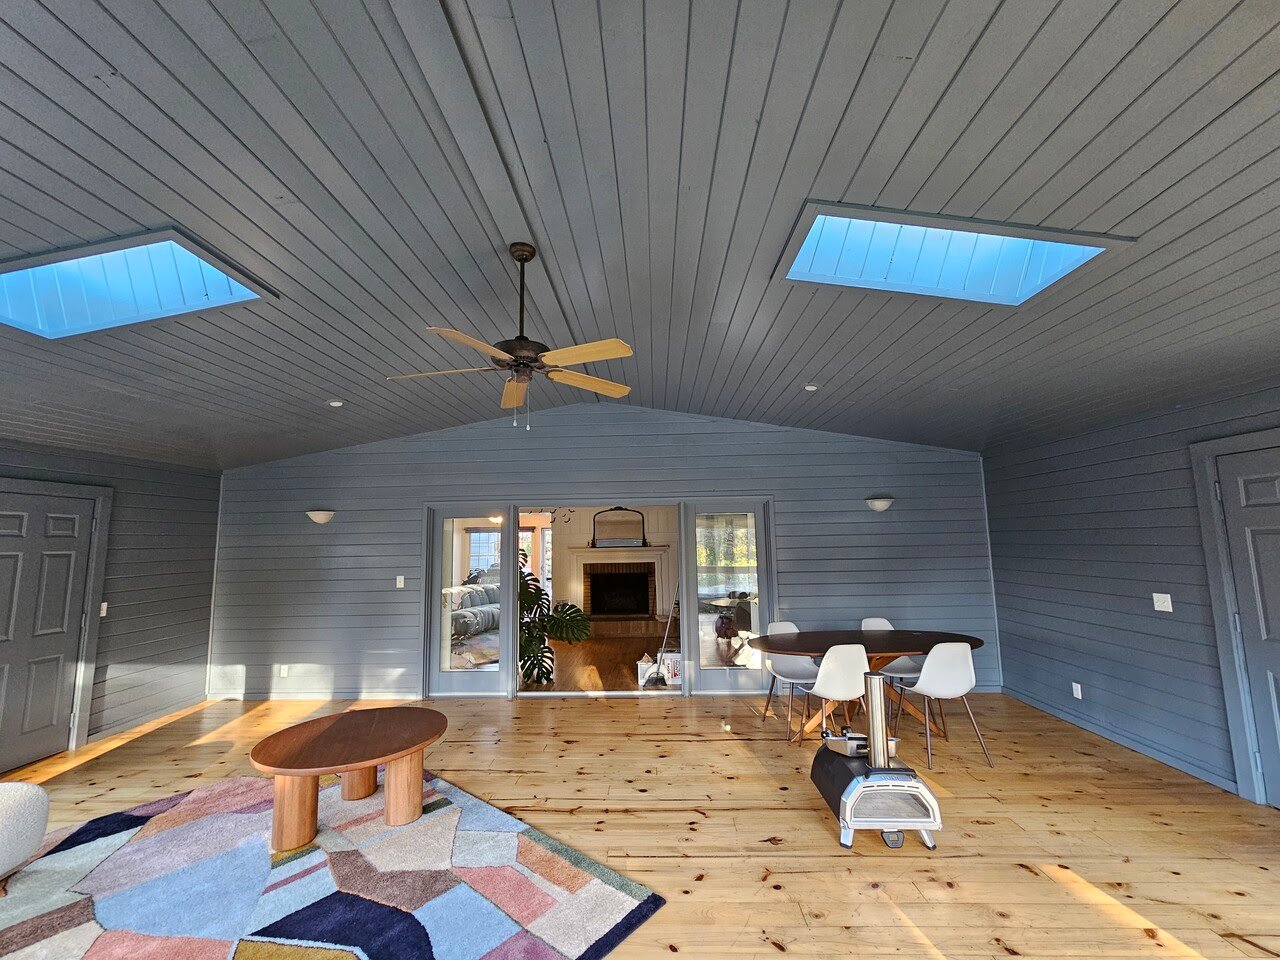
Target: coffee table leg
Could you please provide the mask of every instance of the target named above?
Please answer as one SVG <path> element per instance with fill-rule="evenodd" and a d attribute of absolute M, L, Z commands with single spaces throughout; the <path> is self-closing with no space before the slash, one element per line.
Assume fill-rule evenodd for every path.
<path fill-rule="evenodd" d="M 272 825 L 272 848 L 276 851 L 291 850 L 309 843 L 317 834 L 318 790 L 318 776 L 283 776 L 277 775 L 274 779 L 274 807 Z"/>
<path fill-rule="evenodd" d="M 423 752 L 420 750 L 388 763 L 385 781 L 385 822 L 390 826 L 410 824 L 420 817 L 422 812 L 423 774 L 424 767 Z"/>
<path fill-rule="evenodd" d="M 357 800 L 366 798 L 375 793 L 377 786 L 377 766 L 341 773 L 341 795 L 344 800 Z"/>

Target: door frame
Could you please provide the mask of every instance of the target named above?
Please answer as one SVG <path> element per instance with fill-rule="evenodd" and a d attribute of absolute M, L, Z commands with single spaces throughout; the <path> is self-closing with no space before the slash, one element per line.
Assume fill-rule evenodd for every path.
<path fill-rule="evenodd" d="M 512 658 L 516 649 L 513 628 L 506 611 L 514 608 L 517 598 L 516 577 L 507 575 L 506 571 L 515 569 L 518 538 L 509 534 L 516 522 L 514 508 L 491 501 L 471 501 L 430 502 L 423 505 L 423 559 L 421 604 L 422 664 L 420 699 L 449 698 L 510 697 L 517 668 Z M 448 671 L 433 668 L 433 659 L 441 656 L 441 634 L 444 628 L 440 605 L 443 576 L 439 561 L 443 552 L 443 525 L 446 520 L 470 517 L 491 510 L 502 515 L 504 521 L 496 527 L 501 534 L 500 547 L 503 575 L 499 590 L 499 642 L 500 658 L 496 681 L 491 684 L 481 683 L 487 677 L 474 674 L 492 675 L 495 671 Z M 444 673 L 457 674 L 453 689 L 444 689 Z"/>
<path fill-rule="evenodd" d="M 1234 571 L 1231 563 L 1225 514 L 1221 503 L 1217 459 L 1221 456 L 1280 446 L 1280 427 L 1189 444 L 1190 454 L 1222 681 L 1238 795 L 1257 803 L 1266 805 L 1267 799 L 1260 764 L 1259 741 L 1248 678 L 1243 638 L 1234 627 L 1238 613 Z"/>
<path fill-rule="evenodd" d="M 685 600 L 682 604 L 682 645 L 688 689 L 693 696 L 739 696 L 764 693 L 768 686 L 768 674 L 762 663 L 758 670 L 743 667 L 702 667 L 697 602 L 696 516 L 700 514 L 731 513 L 749 513 L 754 515 L 756 526 L 758 608 L 761 622 L 756 626 L 765 627 L 776 615 L 774 509 L 772 497 L 729 497 L 702 497 L 684 501 L 681 506 L 681 593 Z M 711 676 L 722 682 L 711 683 Z"/>
<path fill-rule="evenodd" d="M 90 500 L 94 502 L 82 619 L 84 625 L 80 637 L 67 750 L 77 749 L 88 742 L 94 676 L 99 635 L 100 609 L 104 585 L 108 532 L 114 490 L 108 487 L 49 481 L 0 477 L 0 492 L 42 496 L 51 496 Z"/>

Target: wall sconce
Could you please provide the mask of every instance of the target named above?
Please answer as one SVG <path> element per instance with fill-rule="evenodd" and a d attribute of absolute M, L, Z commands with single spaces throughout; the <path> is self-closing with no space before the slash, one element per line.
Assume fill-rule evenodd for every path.
<path fill-rule="evenodd" d="M 870 509 L 876 512 L 885 512 L 894 502 L 894 498 L 890 496 L 875 496 L 877 497 L 868 498 L 864 501 Z"/>
<path fill-rule="evenodd" d="M 323 525 L 329 523 L 335 515 L 335 511 L 331 510 L 316 509 L 306 511 L 306 514 L 311 521 L 318 525 Z"/>

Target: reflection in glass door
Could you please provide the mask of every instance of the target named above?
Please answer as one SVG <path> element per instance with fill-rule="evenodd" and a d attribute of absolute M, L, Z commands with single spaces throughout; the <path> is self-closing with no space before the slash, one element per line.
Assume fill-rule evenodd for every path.
<path fill-rule="evenodd" d="M 747 643 L 762 632 L 770 607 L 762 592 L 763 546 L 763 510 L 756 506 L 743 509 L 716 509 L 700 504 L 692 509 L 693 573 L 687 579 L 697 598 L 692 612 L 694 648 L 685 651 L 695 662 L 698 692 L 721 692 L 758 689 L 762 683 L 762 659 Z"/>
<path fill-rule="evenodd" d="M 446 508 L 437 512 L 433 528 L 431 595 L 434 599 L 428 632 L 430 694 L 467 693 L 506 693 L 507 677 L 504 661 L 506 629 L 502 611 L 507 602 L 503 535 L 506 524 L 506 509 L 483 510 L 472 506 L 464 516 Z"/>

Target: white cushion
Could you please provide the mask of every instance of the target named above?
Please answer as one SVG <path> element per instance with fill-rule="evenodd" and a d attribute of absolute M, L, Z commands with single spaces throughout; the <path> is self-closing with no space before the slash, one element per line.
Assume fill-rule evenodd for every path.
<path fill-rule="evenodd" d="M 26 783 L 0 783 L 0 879 L 8 875 L 28 860 L 38 849 L 43 839 L 48 820 L 49 800 L 47 793 L 40 786 Z"/>

